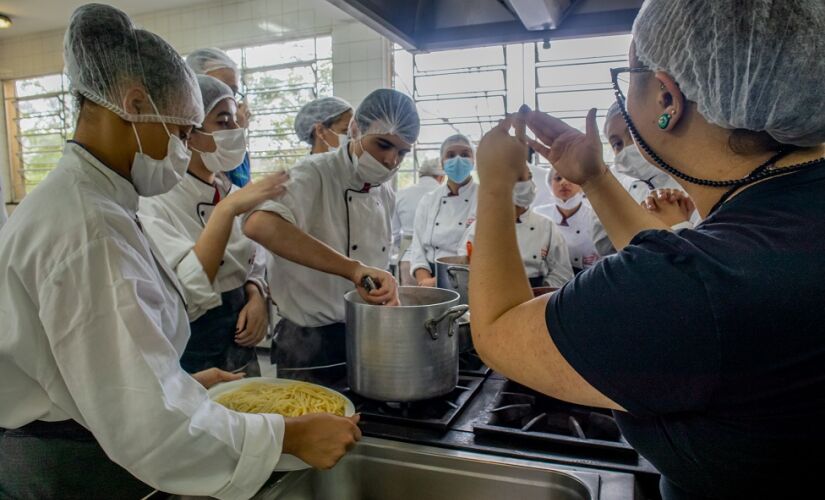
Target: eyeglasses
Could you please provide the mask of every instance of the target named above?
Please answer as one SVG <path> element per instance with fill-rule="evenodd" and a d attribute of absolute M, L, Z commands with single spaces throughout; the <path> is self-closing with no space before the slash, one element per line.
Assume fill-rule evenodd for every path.
<path fill-rule="evenodd" d="M 653 70 L 643 66 L 637 67 L 626 67 L 610 68 L 611 77 L 613 86 L 617 99 L 621 100 L 623 105 L 626 101 L 626 97 L 629 90 L 629 73 L 636 73 L 649 72 Z"/>
<path fill-rule="evenodd" d="M 234 97 L 237 102 L 239 102 L 246 99 L 246 94 L 239 91 L 235 91 L 234 93 Z"/>

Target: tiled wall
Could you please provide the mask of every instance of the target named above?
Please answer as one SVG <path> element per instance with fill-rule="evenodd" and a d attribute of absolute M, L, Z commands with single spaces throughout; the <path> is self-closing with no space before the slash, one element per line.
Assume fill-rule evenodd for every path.
<path fill-rule="evenodd" d="M 181 52 L 185 53 L 201 47 L 230 48 L 321 34 L 331 34 L 333 51 L 333 86 L 335 95 L 348 100 L 355 106 L 373 89 L 390 85 L 390 45 L 388 41 L 323 0 L 243 0 L 239 1 L 219 1 L 183 8 L 157 12 L 133 17 L 137 24 L 162 36 Z M 15 79 L 59 72 L 63 69 L 62 48 L 63 30 L 3 40 L 0 44 L 0 79 Z M 0 169 L 7 202 L 10 198 L 6 131 L 0 130 Z M 0 129 L 4 127 L 5 119 L 0 105 Z"/>

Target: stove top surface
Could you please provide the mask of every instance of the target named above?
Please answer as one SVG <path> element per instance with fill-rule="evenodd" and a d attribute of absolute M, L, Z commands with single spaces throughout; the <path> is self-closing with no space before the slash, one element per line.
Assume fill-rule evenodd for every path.
<path fill-rule="evenodd" d="M 385 402 L 368 399 L 361 396 L 348 389 L 344 390 L 343 394 L 352 400 L 357 413 L 361 413 L 362 421 L 387 423 L 406 426 L 428 428 L 442 432 L 446 432 L 455 421 L 468 402 L 480 388 L 484 380 L 482 377 L 460 376 L 456 388 L 448 394 L 444 396 L 427 400 L 403 403 Z"/>
<path fill-rule="evenodd" d="M 635 451 L 623 438 L 610 411 L 585 407 L 553 399 L 510 381 L 493 372 L 485 366 L 482 375 L 469 375 L 467 371 L 461 371 L 458 387 L 445 397 L 405 404 L 378 402 L 361 397 L 350 390 L 342 392 L 353 401 L 361 417 L 361 427 L 364 435 L 413 443 L 426 444 L 485 453 L 603 469 L 657 475 L 655 468 Z"/>

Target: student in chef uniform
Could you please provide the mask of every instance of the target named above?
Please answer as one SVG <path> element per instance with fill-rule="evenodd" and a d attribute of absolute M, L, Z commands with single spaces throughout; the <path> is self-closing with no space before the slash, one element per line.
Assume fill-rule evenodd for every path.
<path fill-rule="evenodd" d="M 537 189 L 532 177 L 532 172 L 527 170 L 520 181 L 516 183 L 513 193 L 513 202 L 515 207 L 516 229 L 518 244 L 527 276 L 532 287 L 552 287 L 559 288 L 574 276 L 567 245 L 559 229 L 553 221 L 530 208 L 535 200 Z M 471 223 L 457 249 L 458 255 L 468 255 L 467 243 L 473 244 L 476 225 Z"/>
<path fill-rule="evenodd" d="M 582 188 L 561 177 L 554 169 L 550 168 L 546 175 L 546 181 L 555 199 L 554 203 L 535 208 L 536 212 L 551 219 L 557 226 L 565 241 L 569 252 L 570 263 L 575 273 L 579 272 L 590 267 L 602 257 L 614 251 L 606 232 L 589 203 L 583 196 Z"/>
<path fill-rule="evenodd" d="M 190 336 L 183 289 L 157 249 L 146 236 L 137 212 L 139 196 L 155 196 L 169 191 L 185 176 L 190 157 L 185 144 L 193 127 L 203 124 L 203 105 L 195 76 L 171 47 L 157 35 L 135 27 L 124 13 L 107 5 L 91 4 L 78 8 L 71 17 L 64 41 L 64 57 L 71 90 L 80 103 L 74 138 L 67 144 L 55 170 L 21 203 L 0 237 L 0 363 L 0 428 L 6 429 L 0 438 L 0 498 L 141 498 L 155 489 L 179 494 L 234 498 L 250 498 L 270 476 L 283 450 L 315 466 L 330 467 L 359 436 L 354 420 L 324 414 L 298 418 L 233 412 L 211 401 L 204 388 L 239 376 L 213 369 L 190 376 L 180 367 L 179 358 Z"/>
<path fill-rule="evenodd" d="M 309 102 L 302 106 L 295 118 L 294 127 L 296 134 L 301 141 L 311 145 L 310 154 L 324 153 L 336 149 L 345 142 L 349 123 L 353 116 L 353 108 L 348 102 L 342 99 L 333 96 L 319 98 Z"/>
<path fill-rule="evenodd" d="M 201 127 L 195 128 L 188 144 L 192 156 L 184 179 L 168 192 L 158 196 L 141 198 L 139 214 L 145 230 L 176 274 L 184 291 L 192 334 L 181 358 L 182 367 L 191 373 L 214 366 L 229 371 L 241 369 L 248 375 L 260 375 L 254 348 L 264 337 L 268 329 L 268 290 L 265 267 L 256 264 L 256 253 L 265 251 L 243 234 L 240 216 L 243 209 L 257 204 L 283 191 L 283 186 L 273 184 L 277 178 L 286 181 L 286 174 L 278 174 L 239 189 L 218 173 L 234 169 L 247 152 L 243 132 L 235 120 L 236 102 L 229 87 L 212 76 L 198 75 L 205 117 Z"/>
<path fill-rule="evenodd" d="M 231 88 L 238 103 L 238 107 L 235 120 L 242 129 L 247 129 L 252 116 L 251 112 L 245 99 L 245 95 L 240 92 L 241 76 L 238 66 L 224 51 L 216 48 L 200 48 L 187 55 L 186 62 L 195 73 L 211 76 L 223 82 Z M 251 179 L 251 168 L 249 155 L 247 151 L 242 161 L 237 167 L 225 173 L 232 183 L 239 187 L 244 187 Z"/>
<path fill-rule="evenodd" d="M 417 183 L 399 191 L 397 197 L 393 226 L 399 229 L 398 241 L 399 269 L 400 282 L 402 286 L 410 286 L 416 284 L 410 273 L 410 253 L 409 249 L 413 238 L 415 215 L 422 198 L 428 193 L 440 187 L 445 176 L 440 159 L 431 158 L 422 162 L 418 170 L 419 179 Z"/>
<path fill-rule="evenodd" d="M 336 151 L 307 156 L 291 169 L 287 191 L 280 199 L 263 203 L 248 217 L 244 227 L 245 233 L 273 253 L 272 294 L 282 319 L 276 327 L 272 355 L 280 376 L 336 384 L 346 378 L 345 319 L 344 295 L 355 288 L 369 303 L 397 305 L 397 283 L 389 272 L 391 244 L 391 216 L 395 203 L 395 194 L 390 184 L 404 158 L 418 137 L 419 120 L 414 103 L 408 96 L 391 89 L 379 89 L 369 94 L 357 108 L 350 126 L 350 139 Z M 366 276 L 372 277 L 379 289 L 368 292 L 362 284 Z"/>
<path fill-rule="evenodd" d="M 615 156 L 612 170 L 620 182 L 636 201 L 660 218 L 675 230 L 692 226 L 700 221 L 693 203 L 675 179 L 665 172 L 644 159 L 635 143 L 621 114 L 617 103 L 614 103 L 608 110 L 603 131 Z"/>
<path fill-rule="evenodd" d="M 825 339 L 823 335 L 825 286 L 825 100 L 820 96 L 825 76 L 825 9 L 822 2 L 803 0 L 646 0 L 636 19 L 627 67 L 611 69 L 617 99 L 645 158 L 665 170 L 673 168 L 704 219 L 700 225 L 676 232 L 641 207 L 611 174 L 603 161 L 594 108 L 588 115 L 585 134 L 541 112 L 522 112 L 538 140 L 533 146 L 565 177 L 581 185 L 618 250 L 554 294 L 534 299 L 523 273 L 509 210 L 511 193 L 526 158 L 526 146 L 508 133 L 508 122 L 486 134 L 478 147 L 479 205 L 470 294 L 474 346 L 489 367 L 545 394 L 574 403 L 612 409 L 620 429 L 629 443 L 661 473 L 660 487 L 663 499 L 789 499 L 821 497 L 822 459 L 793 459 L 801 450 L 818 452 L 825 441 Z"/>
<path fill-rule="evenodd" d="M 475 215 L 478 184 L 473 180 L 472 173 L 474 169 L 474 150 L 470 139 L 460 133 L 447 138 L 442 144 L 440 150 L 440 160 L 448 179 L 446 184 L 426 194 L 421 200 L 416 211 L 414 224 L 413 239 L 409 249 L 411 274 L 419 286 L 436 286 L 435 269 L 435 262 L 437 258 L 457 255 L 456 250 L 467 228 L 473 222 Z"/>

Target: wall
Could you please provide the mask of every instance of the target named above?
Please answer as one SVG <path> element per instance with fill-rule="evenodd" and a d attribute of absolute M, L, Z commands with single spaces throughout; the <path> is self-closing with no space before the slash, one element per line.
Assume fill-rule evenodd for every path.
<path fill-rule="evenodd" d="M 231 48 L 316 35 L 332 35 L 333 59 L 333 86 L 335 95 L 348 100 L 355 106 L 374 88 L 390 86 L 390 42 L 323 0 L 245 0 L 240 1 L 220 1 L 200 4 L 186 8 L 168 10 L 133 17 L 137 24 L 162 36 L 180 52 L 185 53 L 201 47 Z M 5 40 L 0 45 L 0 79 L 15 79 L 59 72 L 63 68 L 62 53 L 63 29 Z M 6 202 L 10 201 L 9 165 L 5 130 L 0 131 L 0 177 L 3 183 Z M 0 105 L 0 129 L 5 129 L 4 109 Z"/>

